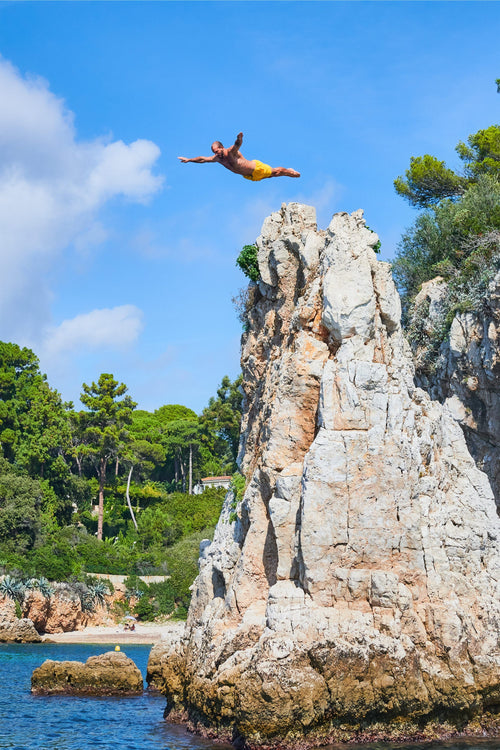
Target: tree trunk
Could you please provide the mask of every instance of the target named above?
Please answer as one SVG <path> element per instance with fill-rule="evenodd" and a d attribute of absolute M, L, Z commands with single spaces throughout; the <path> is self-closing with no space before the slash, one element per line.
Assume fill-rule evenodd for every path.
<path fill-rule="evenodd" d="M 75 460 L 77 464 L 78 471 L 78 475 L 81 479 L 82 475 L 82 458 L 77 454 L 75 454 Z"/>
<path fill-rule="evenodd" d="M 189 446 L 189 482 L 188 489 L 189 495 L 192 495 L 192 467 L 193 447 L 191 443 Z"/>
<path fill-rule="evenodd" d="M 132 507 L 129 493 L 131 478 L 133 470 L 133 466 L 131 466 L 128 476 L 126 491 L 126 497 L 129 510 L 136 530 L 137 532 L 138 528 L 134 513 Z"/>
<path fill-rule="evenodd" d="M 182 455 L 179 455 L 179 461 L 181 477 L 181 489 L 182 493 L 185 493 L 186 483 L 186 475 L 184 463 L 182 457 Z"/>
<path fill-rule="evenodd" d="M 104 497 L 104 488 L 106 477 L 106 462 L 104 458 L 101 457 L 99 467 L 99 485 L 98 508 L 98 519 L 97 538 L 102 541 L 103 535 L 103 519 Z"/>
<path fill-rule="evenodd" d="M 116 459 L 115 468 L 115 477 L 118 477 L 119 469 L 119 458 L 117 455 Z"/>

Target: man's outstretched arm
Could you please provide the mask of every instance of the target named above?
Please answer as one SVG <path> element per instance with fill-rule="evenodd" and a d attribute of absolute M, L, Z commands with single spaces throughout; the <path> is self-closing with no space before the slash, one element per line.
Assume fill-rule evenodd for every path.
<path fill-rule="evenodd" d="M 197 163 L 207 163 L 216 161 L 216 157 L 215 156 L 207 157 L 199 156 L 201 157 L 190 158 L 182 157 L 178 157 L 179 160 L 184 163 L 190 162 Z"/>
<path fill-rule="evenodd" d="M 232 153 L 236 154 L 239 150 L 242 144 L 243 138 L 243 134 L 241 131 L 237 136 L 234 145 L 228 150 Z"/>

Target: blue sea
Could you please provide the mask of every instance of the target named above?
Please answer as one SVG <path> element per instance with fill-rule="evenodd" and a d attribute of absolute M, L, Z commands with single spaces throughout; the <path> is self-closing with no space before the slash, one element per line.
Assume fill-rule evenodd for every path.
<path fill-rule="evenodd" d="M 111 650 L 110 645 L 26 644 L 0 644 L 0 747 L 15 750 L 83 750 L 95 748 L 101 750 L 222 750 L 228 747 L 191 735 L 182 727 L 169 724 L 162 719 L 166 700 L 161 696 L 145 692 L 142 696 L 111 698 L 32 696 L 30 692 L 30 680 L 33 669 L 47 659 L 84 661 L 90 656 Z M 360 746 L 350 745 L 344 748 L 362 750 L 500 750 L 500 740 L 488 740 L 408 745 L 380 743 Z M 128 645 L 122 649 L 137 665 L 145 678 L 150 646 Z"/>

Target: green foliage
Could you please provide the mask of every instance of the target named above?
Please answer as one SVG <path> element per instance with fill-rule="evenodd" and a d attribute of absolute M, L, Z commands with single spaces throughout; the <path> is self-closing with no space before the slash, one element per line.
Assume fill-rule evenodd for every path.
<path fill-rule="evenodd" d="M 50 584 L 46 577 L 41 576 L 38 581 L 38 588 L 42 595 L 46 598 L 50 598 L 54 592 L 54 588 Z"/>
<path fill-rule="evenodd" d="M 22 553 L 32 548 L 41 532 L 40 513 L 43 496 L 43 490 L 40 482 L 25 476 L 19 476 L 10 472 L 7 462 L 0 460 L 0 544 L 5 549 Z"/>
<path fill-rule="evenodd" d="M 161 407 L 154 412 L 154 415 L 158 420 L 163 425 L 173 421 L 182 420 L 195 420 L 197 416 L 195 412 L 187 407 L 176 404 L 168 404 Z"/>
<path fill-rule="evenodd" d="M 39 361 L 32 351 L 12 343 L 0 342 L 0 446 L 3 450 L 3 454 L 10 462 L 15 459 L 17 448 L 21 439 L 19 419 L 29 408 L 28 392 L 32 387 L 34 382 L 42 378 L 39 372 Z"/>
<path fill-rule="evenodd" d="M 132 412 L 136 405 L 129 396 L 125 396 L 127 389 L 125 385 L 115 380 L 111 374 L 102 373 L 97 384 L 93 382 L 90 386 L 83 384 L 83 392 L 80 398 L 87 411 L 79 415 L 83 428 L 83 443 L 82 454 L 93 462 L 99 481 L 99 508 L 97 534 L 98 538 L 102 540 L 103 530 L 103 511 L 104 488 L 108 463 L 112 460 L 118 460 L 119 456 L 125 452 L 125 446 L 132 440 L 126 427 L 132 420 Z"/>
<path fill-rule="evenodd" d="M 142 512 L 138 519 L 138 544 L 144 549 L 155 547 L 163 548 L 170 546 L 180 539 L 207 528 L 215 527 L 220 514 L 225 493 L 223 488 L 209 488 L 199 495 L 189 495 L 181 493 L 171 493 L 165 501 Z"/>
<path fill-rule="evenodd" d="M 378 254 L 380 253 L 381 247 L 381 242 L 379 238 L 373 247 L 374 252 Z M 376 234 L 366 223 L 365 225 L 366 229 L 375 234 Z"/>
<path fill-rule="evenodd" d="M 234 494 L 235 504 L 239 503 L 243 498 L 244 493 L 246 485 L 246 480 L 244 476 L 239 472 L 235 472 L 232 476 L 231 481 L 231 489 Z"/>
<path fill-rule="evenodd" d="M 180 404 L 167 404 L 154 412 L 134 411 L 135 404 L 126 393 L 126 386 L 105 373 L 92 385 L 83 384 L 82 403 L 86 407 L 77 413 L 49 386 L 32 351 L 0 342 L 0 552 L 2 570 L 11 576 L 11 593 L 22 599 L 25 590 L 38 588 L 47 599 L 55 592 L 48 580 L 66 583 L 88 611 L 104 600 L 106 583 L 88 578 L 92 573 L 169 574 L 169 581 L 150 593 L 146 586 L 142 617 L 159 612 L 178 617 L 185 616 L 190 598 L 189 588 L 197 572 L 198 546 L 201 539 L 211 535 L 221 511 L 224 489 L 208 489 L 201 496 L 175 492 L 168 494 L 168 488 L 187 488 L 190 464 L 193 482 L 205 475 L 229 474 L 234 471 L 241 415 L 241 379 L 224 378 L 216 394 L 200 417 Z M 133 527 L 126 501 L 127 489 L 138 522 L 138 531 Z M 100 516 L 94 515 L 95 496 L 99 497 Z M 96 538 L 96 529 L 104 538 Z"/>
<path fill-rule="evenodd" d="M 0 594 L 5 597 L 18 602 L 23 600 L 25 591 L 23 584 L 10 575 L 6 575 L 0 583 Z"/>
<path fill-rule="evenodd" d="M 16 599 L 15 604 L 15 614 L 18 619 L 21 619 L 22 617 L 22 609 L 20 603 Z"/>
<path fill-rule="evenodd" d="M 156 618 L 157 610 L 153 604 L 149 597 L 144 595 L 140 598 L 138 602 L 134 608 L 134 614 L 137 615 L 138 619 L 144 621 L 152 621 Z"/>
<path fill-rule="evenodd" d="M 156 596 L 159 604 L 159 613 L 172 613 L 180 606 L 187 610 L 191 597 L 190 587 L 198 573 L 199 544 L 202 540 L 213 534 L 213 529 L 195 533 L 181 540 L 172 547 L 166 550 L 165 557 L 169 579 L 161 584 L 150 584 L 150 593 Z"/>
<path fill-rule="evenodd" d="M 496 180 L 500 179 L 500 126 L 494 125 L 469 136 L 467 143 L 459 142 L 455 149 L 464 164 L 464 174 L 460 175 L 447 167 L 444 161 L 440 161 L 433 156 L 427 154 L 422 157 L 411 157 L 409 169 L 395 180 L 394 185 L 397 193 L 409 201 L 411 205 L 422 208 L 428 208 L 439 203 L 446 198 L 455 200 L 464 194 L 465 190 L 478 181 L 481 176 L 489 176 Z"/>
<path fill-rule="evenodd" d="M 405 173 L 405 177 L 399 176 L 394 182 L 395 191 L 407 200 L 412 206 L 427 207 L 437 203 L 444 198 L 456 197 L 463 193 L 465 183 L 464 179 L 445 166 L 445 162 L 427 154 L 422 157 L 411 157 L 409 169 Z"/>
<path fill-rule="evenodd" d="M 94 602 L 101 605 L 105 604 L 105 596 L 109 593 L 109 589 L 108 582 L 103 580 L 98 579 L 95 583 L 88 585 L 89 592 Z"/>
<path fill-rule="evenodd" d="M 256 282 L 260 279 L 260 274 L 257 257 L 258 250 L 256 245 L 245 245 L 239 255 L 236 261 L 236 264 L 251 281 Z"/>
<path fill-rule="evenodd" d="M 478 132 L 469 136 L 466 144 L 460 141 L 456 148 L 458 154 L 464 163 L 466 175 L 471 182 L 477 180 L 480 175 L 488 175 L 496 179 L 500 179 L 500 126 L 495 125 L 485 129 L 479 130 Z"/>
<path fill-rule="evenodd" d="M 458 202 L 444 201 L 439 205 L 421 214 L 410 229 L 403 235 L 396 258 L 393 264 L 393 273 L 403 298 L 403 305 L 407 307 L 418 291 L 422 283 L 443 272 L 447 279 L 462 275 L 462 268 L 470 255 L 474 252 L 477 260 L 482 256 L 487 264 L 496 256 L 494 235 L 490 232 L 500 229 L 500 182 L 488 176 L 481 176 L 476 184 L 472 184 Z"/>
<path fill-rule="evenodd" d="M 239 375 L 233 383 L 228 376 L 224 376 L 218 389 L 216 398 L 210 398 L 209 403 L 202 413 L 201 422 L 205 442 L 210 446 L 212 452 L 220 456 L 225 456 L 226 460 L 224 468 L 227 473 L 232 473 L 236 468 L 236 461 L 238 450 L 242 410 L 243 393 L 241 387 L 243 376 Z"/>
<path fill-rule="evenodd" d="M 130 575 L 125 580 L 126 594 L 127 598 L 135 597 L 136 598 L 141 598 L 144 594 L 148 592 L 149 588 L 147 584 L 137 575 Z"/>
<path fill-rule="evenodd" d="M 153 546 L 167 546 L 172 544 L 182 536 L 182 526 L 172 516 L 169 511 L 168 505 L 150 507 L 143 511 L 138 518 L 138 539 L 142 549 L 146 550 Z"/>
<path fill-rule="evenodd" d="M 458 201 L 444 200 L 418 217 L 413 226 L 403 235 L 393 267 L 394 277 L 402 295 L 404 321 L 408 326 L 407 333 L 412 346 L 419 349 L 419 368 L 431 374 L 439 362 L 439 349 L 447 336 L 456 313 L 481 311 L 485 303 L 489 284 L 500 268 L 500 181 L 497 177 L 479 172 Z M 440 275 L 446 283 L 446 293 L 441 302 L 441 310 L 430 323 L 425 304 L 415 308 L 414 301 L 422 283 Z M 479 167 L 479 150 L 476 156 Z"/>

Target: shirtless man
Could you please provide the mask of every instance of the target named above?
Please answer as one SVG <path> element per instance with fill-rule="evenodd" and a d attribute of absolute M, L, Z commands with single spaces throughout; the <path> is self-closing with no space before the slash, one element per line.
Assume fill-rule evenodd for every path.
<path fill-rule="evenodd" d="M 265 164 L 258 160 L 247 160 L 239 151 L 243 138 L 243 133 L 239 133 L 233 146 L 229 148 L 224 148 L 223 144 L 219 141 L 213 141 L 211 148 L 214 156 L 208 157 L 203 156 L 192 158 L 178 157 L 182 163 L 192 162 L 195 163 L 210 163 L 214 162 L 219 163 L 226 168 L 231 171 L 242 176 L 246 179 L 256 181 L 272 177 L 287 176 L 296 178 L 300 177 L 300 173 L 292 169 L 281 167 L 273 168 Z"/>

